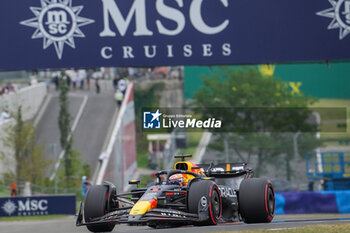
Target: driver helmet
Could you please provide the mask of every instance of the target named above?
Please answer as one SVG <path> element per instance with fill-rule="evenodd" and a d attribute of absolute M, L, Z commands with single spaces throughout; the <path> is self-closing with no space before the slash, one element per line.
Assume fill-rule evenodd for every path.
<path fill-rule="evenodd" d="M 184 186 L 185 184 L 185 179 L 183 175 L 181 174 L 175 174 L 169 177 L 169 182 L 175 184 L 179 184 L 177 185 Z"/>

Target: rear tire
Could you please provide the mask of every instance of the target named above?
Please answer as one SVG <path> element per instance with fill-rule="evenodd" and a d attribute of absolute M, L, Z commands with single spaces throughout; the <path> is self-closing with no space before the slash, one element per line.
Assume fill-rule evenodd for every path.
<path fill-rule="evenodd" d="M 190 213 L 198 214 L 198 206 L 203 196 L 208 200 L 209 206 L 209 219 L 203 222 L 199 222 L 199 223 L 194 225 L 216 225 L 220 219 L 222 214 L 222 202 L 219 189 L 215 182 L 208 180 L 199 180 L 191 183 L 189 188 L 188 197 L 188 208 Z"/>
<path fill-rule="evenodd" d="M 244 179 L 241 184 L 239 190 L 239 211 L 245 223 L 264 223 L 271 222 L 274 216 L 275 212 L 275 199 L 273 187 L 270 181 L 266 179 L 260 178 L 251 178 L 249 179 Z"/>
<path fill-rule="evenodd" d="M 108 212 L 107 207 L 107 203 L 109 192 L 108 187 L 106 186 L 101 185 L 97 185 L 95 186 L 91 186 L 89 189 L 85 199 L 84 210 L 84 216 L 86 223 L 88 223 L 92 221 L 92 219 L 104 216 Z M 114 229 L 115 225 L 114 223 L 102 223 L 100 224 L 88 225 L 87 227 L 89 231 L 94 232 L 110 232 Z"/>

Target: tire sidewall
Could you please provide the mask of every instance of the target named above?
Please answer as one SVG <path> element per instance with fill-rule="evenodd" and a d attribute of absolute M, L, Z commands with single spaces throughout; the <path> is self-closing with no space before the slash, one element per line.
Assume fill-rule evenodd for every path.
<path fill-rule="evenodd" d="M 205 221 L 201 223 L 198 224 L 201 225 L 216 225 L 220 219 L 222 215 L 222 202 L 220 192 L 216 183 L 210 180 L 196 180 L 190 184 L 188 194 L 188 209 L 190 213 L 193 213 L 198 214 L 198 209 L 199 203 L 202 197 L 206 197 L 208 206 L 208 212 L 209 216 L 208 220 Z M 219 199 L 219 213 L 218 217 L 215 213 L 214 208 L 214 198 L 215 192 L 216 192 Z"/>
<path fill-rule="evenodd" d="M 275 203 L 274 190 L 272 184 L 269 180 L 261 178 L 252 178 L 243 180 L 240 186 L 238 196 L 239 194 L 239 211 L 241 216 L 246 223 L 262 223 L 271 222 L 274 216 L 275 212 Z"/>

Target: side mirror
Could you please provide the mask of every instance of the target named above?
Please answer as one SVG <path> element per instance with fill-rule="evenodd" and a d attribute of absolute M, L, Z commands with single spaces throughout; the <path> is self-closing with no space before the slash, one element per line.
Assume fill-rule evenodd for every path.
<path fill-rule="evenodd" d="M 140 181 L 138 180 L 130 180 L 129 183 L 131 185 L 139 185 L 140 183 Z"/>

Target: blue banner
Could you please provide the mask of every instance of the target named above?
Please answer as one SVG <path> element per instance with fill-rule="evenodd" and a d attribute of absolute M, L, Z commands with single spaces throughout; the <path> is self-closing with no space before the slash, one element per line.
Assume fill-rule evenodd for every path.
<path fill-rule="evenodd" d="M 9 70 L 22 69 L 77 67 L 124 66 L 196 65 L 274 63 L 329 60 L 341 60 L 350 58 L 350 0 L 295 0 L 291 1 L 261 0 L 98 0 L 91 1 L 81 0 L 1 0 L 0 5 L 0 68 Z"/>
<path fill-rule="evenodd" d="M 316 191 L 314 192 L 288 192 L 276 193 L 276 215 L 289 214 L 302 214 L 325 213 L 350 213 L 350 191 Z"/>
<path fill-rule="evenodd" d="M 22 197 L 18 197 L 0 198 L 0 217 L 23 216 L 49 215 L 74 215 L 76 210 L 76 199 L 75 195 L 69 195 L 65 196 L 44 196 Z"/>

